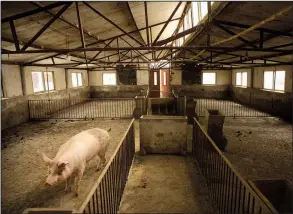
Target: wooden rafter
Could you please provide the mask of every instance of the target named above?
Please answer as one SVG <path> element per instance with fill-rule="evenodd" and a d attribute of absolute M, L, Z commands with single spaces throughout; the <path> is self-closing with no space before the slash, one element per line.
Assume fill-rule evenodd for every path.
<path fill-rule="evenodd" d="M 63 5 L 66 4 L 68 4 L 68 2 L 57 2 L 46 6 L 42 8 L 39 8 L 35 9 L 19 14 L 8 17 L 1 19 L 1 23 L 3 24 L 3 23 L 18 19 L 33 15 L 38 13 L 43 12 L 46 10 L 52 9 Z"/>
<path fill-rule="evenodd" d="M 148 21 L 148 14 L 147 7 L 147 3 L 145 0 L 144 4 L 145 12 L 145 16 L 146 28 L 147 42 L 147 46 L 151 45 L 150 44 L 149 30 Z"/>
<path fill-rule="evenodd" d="M 84 39 L 83 29 L 82 27 L 82 23 L 79 10 L 79 7 L 78 3 L 80 2 L 75 2 L 77 15 L 78 21 L 78 23 L 80 34 L 82 46 L 84 49 L 86 46 Z M 88 64 L 87 59 L 86 51 L 84 51 L 85 59 L 87 68 L 88 68 Z"/>
<path fill-rule="evenodd" d="M 13 37 L 16 50 L 19 51 L 20 50 L 19 43 L 17 36 L 15 27 L 14 22 L 12 19 L 10 22 L 9 20 L 11 30 Z"/>

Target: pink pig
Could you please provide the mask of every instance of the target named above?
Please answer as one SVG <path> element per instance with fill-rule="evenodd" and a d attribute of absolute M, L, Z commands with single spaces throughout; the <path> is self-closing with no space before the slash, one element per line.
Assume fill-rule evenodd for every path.
<path fill-rule="evenodd" d="M 72 137 L 59 148 L 58 152 L 53 160 L 49 158 L 43 153 L 43 158 L 46 164 L 49 168 L 49 174 L 46 180 L 46 185 L 53 186 L 59 181 L 66 181 L 65 191 L 67 191 L 67 183 L 72 176 L 75 175 L 75 193 L 77 197 L 78 195 L 80 182 L 81 180 L 87 163 L 95 157 L 96 157 L 97 169 L 98 171 L 106 162 L 105 155 L 108 149 L 110 139 L 110 135 L 108 133 L 111 129 L 107 131 L 97 128 L 93 128 L 82 132 Z"/>

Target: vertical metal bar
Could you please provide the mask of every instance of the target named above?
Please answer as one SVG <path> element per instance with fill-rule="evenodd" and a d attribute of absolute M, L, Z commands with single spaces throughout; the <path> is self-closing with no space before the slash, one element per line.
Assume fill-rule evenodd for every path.
<path fill-rule="evenodd" d="M 253 195 L 252 202 L 252 208 L 251 213 L 254 214 L 255 208 L 255 197 Z"/>
<path fill-rule="evenodd" d="M 242 208 L 242 213 L 245 213 L 245 200 L 246 202 L 245 198 L 246 192 L 246 188 L 243 184 L 243 191 L 244 189 L 243 194 Z"/>
<path fill-rule="evenodd" d="M 235 207 L 235 200 L 234 196 L 235 198 L 234 191 L 235 191 L 234 184 L 235 175 L 233 171 L 231 169 L 232 177 L 231 190 L 231 194 L 230 209 L 230 213 L 234 214 L 233 213 L 232 211 L 233 209 L 233 204 Z"/>
<path fill-rule="evenodd" d="M 250 213 L 250 202 L 251 198 L 250 200 L 251 195 L 249 191 L 248 194 L 248 200 L 247 213 Z"/>

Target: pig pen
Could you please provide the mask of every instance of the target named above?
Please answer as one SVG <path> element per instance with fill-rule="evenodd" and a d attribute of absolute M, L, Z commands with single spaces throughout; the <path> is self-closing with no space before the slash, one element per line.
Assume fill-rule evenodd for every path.
<path fill-rule="evenodd" d="M 86 99 L 63 99 L 41 100 L 30 100 L 29 103 L 30 115 L 30 119 L 34 119 L 38 120 L 41 119 L 78 119 L 101 118 L 132 118 L 134 110 L 136 106 L 135 99 L 131 98 L 88 98 Z"/>
<path fill-rule="evenodd" d="M 271 178 L 278 178 L 287 179 L 292 181 L 292 125 L 277 118 L 271 117 L 273 118 L 225 118 L 223 132 L 228 141 L 227 150 L 224 154 L 231 161 L 238 171 L 242 174 L 244 178 L 249 180 Z"/>
<path fill-rule="evenodd" d="M 21 213 L 25 208 L 38 207 L 47 207 L 51 208 L 58 207 L 69 209 L 78 209 L 81 205 L 101 173 L 102 169 L 97 173 L 95 161 L 91 161 L 87 166 L 83 179 L 80 186 L 80 194 L 77 199 L 72 192 L 68 193 L 64 193 L 65 184 L 62 182 L 55 187 L 45 187 L 45 181 L 48 171 L 40 154 L 41 151 L 45 152 L 52 159 L 57 152 L 61 144 L 67 140 L 72 136 L 84 130 L 92 128 L 101 128 L 106 130 L 111 128 L 110 134 L 111 138 L 109 149 L 106 155 L 108 161 L 124 134 L 131 120 L 126 119 L 124 120 L 103 120 L 81 121 L 61 121 L 31 122 L 23 124 L 13 128 L 2 131 L 2 145 L 5 145 L 3 150 L 1 159 L 2 165 L 2 198 L 1 202 L 2 208 L 2 212 L 7 213 Z"/>
<path fill-rule="evenodd" d="M 233 101 L 229 100 L 206 99 L 198 98 L 193 98 L 197 101 L 196 108 L 196 112 L 199 117 L 204 116 L 205 112 L 205 109 L 216 109 L 220 111 L 227 117 L 270 117 L 271 115 L 267 113 L 258 110 L 245 106 Z"/>
<path fill-rule="evenodd" d="M 185 154 L 179 150 L 187 151 L 191 151 L 190 144 L 192 127 L 187 126 L 187 118 L 178 116 L 147 116 L 145 115 L 141 117 L 139 122 L 135 120 L 135 149 L 136 153 L 129 174 L 128 179 L 121 200 L 118 213 L 218 213 L 209 196 L 209 192 L 200 172 L 189 155 L 187 156 L 177 155 L 180 153 Z M 183 146 L 183 144 L 186 139 L 187 147 Z M 182 130 L 182 126 L 186 126 L 186 131 Z M 168 128 L 165 123 L 169 124 Z"/>

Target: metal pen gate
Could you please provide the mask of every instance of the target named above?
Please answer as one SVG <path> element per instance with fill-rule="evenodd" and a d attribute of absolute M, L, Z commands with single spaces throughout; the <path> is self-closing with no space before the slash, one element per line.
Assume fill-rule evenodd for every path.
<path fill-rule="evenodd" d="M 198 121 L 194 118 L 193 128 L 192 151 L 192 155 L 200 169 L 201 173 L 204 177 L 212 199 L 218 210 L 221 214 L 234 213 L 232 214 L 256 213 L 261 214 L 276 213 L 268 207 L 260 198 L 240 174 L 233 166 L 229 160 L 224 156 L 213 141 L 207 134 Z"/>
<path fill-rule="evenodd" d="M 135 99 L 131 98 L 104 98 L 100 99 L 92 98 L 87 98 L 83 99 L 60 99 L 38 100 L 29 100 L 29 116 L 31 120 L 36 120 L 59 119 L 82 119 L 105 118 L 133 118 L 133 113 L 136 106 Z"/>

